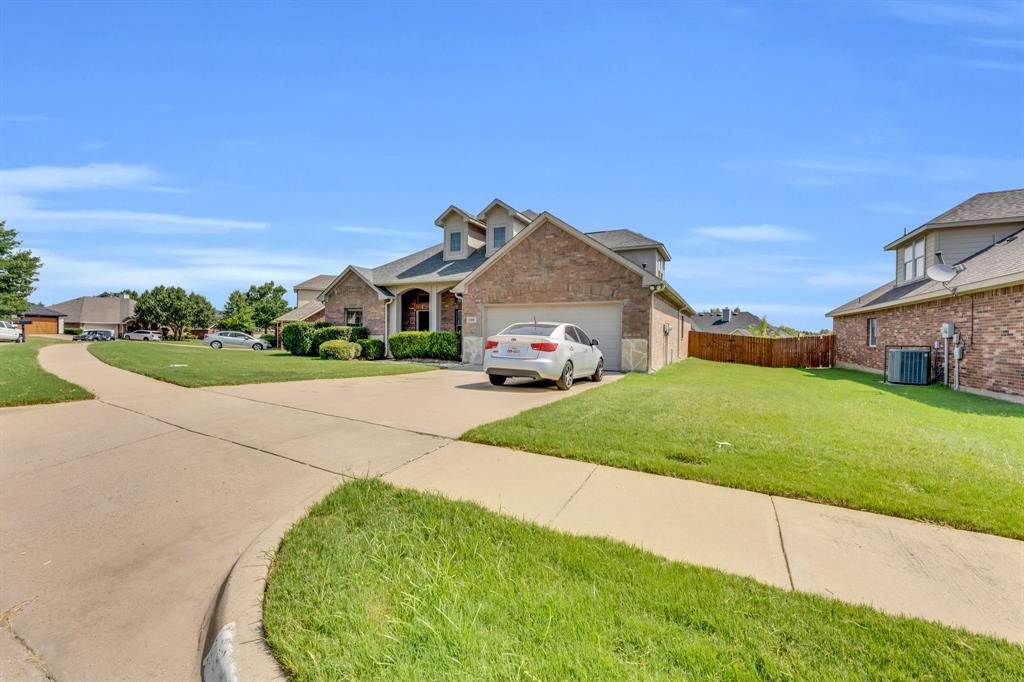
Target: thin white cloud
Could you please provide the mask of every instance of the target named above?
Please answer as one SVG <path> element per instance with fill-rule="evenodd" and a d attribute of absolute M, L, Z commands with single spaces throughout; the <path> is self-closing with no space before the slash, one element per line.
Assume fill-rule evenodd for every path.
<path fill-rule="evenodd" d="M 827 155 L 811 156 L 784 159 L 774 164 L 768 163 L 763 170 L 780 166 L 793 172 L 790 182 L 803 178 L 815 178 L 822 184 L 836 184 L 856 178 L 897 178 L 936 182 L 962 182 L 974 180 L 985 180 L 995 177 L 1011 177 L 1024 175 L 1024 160 L 1013 158 L 1006 159 L 969 157 L 935 154 L 921 154 L 901 157 L 883 156 L 864 157 Z"/>
<path fill-rule="evenodd" d="M 339 226 L 329 228 L 330 231 L 346 234 L 367 235 L 398 238 L 421 238 L 430 232 L 399 229 L 395 228 L 365 226 Z"/>
<path fill-rule="evenodd" d="M 87 141 L 79 144 L 78 149 L 85 152 L 101 150 L 109 146 L 109 142 L 100 140 L 93 140 L 91 141 Z"/>
<path fill-rule="evenodd" d="M 4 114 L 0 116 L 0 122 L 11 123 L 23 123 L 43 121 L 48 119 L 47 117 L 39 115 Z"/>
<path fill-rule="evenodd" d="M 987 59 L 969 59 L 965 60 L 956 60 L 951 63 L 967 68 L 997 71 L 1024 72 L 1024 62 L 1010 62 Z"/>
<path fill-rule="evenodd" d="M 147 166 L 110 163 L 111 164 L 90 164 L 82 166 L 33 166 L 9 169 L 0 169 L 0 188 L 4 193 L 17 194 L 31 194 L 56 191 L 85 190 L 112 188 L 143 188 L 155 185 L 161 178 L 160 174 Z"/>
<path fill-rule="evenodd" d="M 1018 28 L 1024 20 L 1024 6 L 1015 0 L 999 0 L 986 2 L 979 0 L 972 2 L 928 2 L 901 0 L 881 4 L 884 13 L 908 21 L 927 25 L 960 27 L 976 25 L 998 28 Z"/>
<path fill-rule="evenodd" d="M 727 226 L 709 226 L 693 228 L 693 233 L 701 236 L 724 240 L 747 242 L 783 241 L 787 242 L 808 240 L 807 235 L 790 228 L 769 224 L 761 224 L 757 225 Z"/>
<path fill-rule="evenodd" d="M 819 288 L 834 288 L 869 287 L 873 288 L 881 285 L 894 277 L 894 268 L 878 264 L 878 266 L 868 266 L 832 269 L 813 274 L 805 278 L 805 283 L 811 286 Z"/>
<path fill-rule="evenodd" d="M 1001 49 L 1005 49 L 1024 50 L 1024 39 L 1010 39 L 998 38 L 976 37 L 968 39 L 972 43 L 986 47 Z"/>

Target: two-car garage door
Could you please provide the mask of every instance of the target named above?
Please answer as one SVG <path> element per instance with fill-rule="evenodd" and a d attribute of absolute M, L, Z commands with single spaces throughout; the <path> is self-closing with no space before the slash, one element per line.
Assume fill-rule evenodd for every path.
<path fill-rule="evenodd" d="M 575 304 L 500 305 L 486 305 L 484 309 L 484 328 L 487 337 L 496 334 L 509 325 L 517 322 L 542 321 L 571 323 L 581 328 L 598 341 L 605 360 L 606 370 L 619 371 L 621 367 L 622 303 Z"/>

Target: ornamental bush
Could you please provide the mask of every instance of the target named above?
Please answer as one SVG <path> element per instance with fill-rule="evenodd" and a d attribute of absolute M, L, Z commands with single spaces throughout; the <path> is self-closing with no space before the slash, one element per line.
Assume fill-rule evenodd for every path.
<path fill-rule="evenodd" d="M 358 343 L 338 339 L 326 341 L 319 346 L 319 355 L 322 359 L 329 360 L 351 360 L 360 356 L 363 347 Z"/>
<path fill-rule="evenodd" d="M 64 332 L 65 335 L 79 335 L 84 331 L 80 328 L 74 327 L 65 327 Z"/>
<path fill-rule="evenodd" d="M 460 360 L 460 338 L 457 332 L 432 332 L 418 331 L 416 332 L 401 332 L 388 338 L 392 355 L 397 359 L 407 359 L 412 358 L 425 359 Z"/>
<path fill-rule="evenodd" d="M 328 341 L 335 340 L 355 341 L 368 337 L 368 331 L 365 327 L 359 326 L 342 326 L 330 325 L 332 326 L 315 327 L 312 332 L 312 346 L 309 352 L 310 355 L 317 355 L 320 345 Z"/>
<path fill-rule="evenodd" d="M 285 325 L 282 331 L 282 345 L 288 352 L 294 355 L 308 355 L 312 346 L 312 336 L 314 329 L 312 324 L 305 322 L 294 322 Z"/>
<path fill-rule="evenodd" d="M 378 360 L 384 357 L 385 349 L 385 345 L 383 341 L 376 339 L 358 339 L 356 342 L 360 345 L 362 350 L 361 357 L 367 360 Z"/>
<path fill-rule="evenodd" d="M 273 347 L 276 343 L 276 338 L 275 334 L 262 334 L 259 338 L 265 342 L 268 347 Z"/>

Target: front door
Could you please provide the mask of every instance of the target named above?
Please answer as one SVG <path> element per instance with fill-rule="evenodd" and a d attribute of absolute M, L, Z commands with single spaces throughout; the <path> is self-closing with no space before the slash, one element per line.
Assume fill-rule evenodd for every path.
<path fill-rule="evenodd" d="M 418 310 L 416 313 L 416 329 L 419 331 L 429 331 L 429 320 L 430 310 Z"/>

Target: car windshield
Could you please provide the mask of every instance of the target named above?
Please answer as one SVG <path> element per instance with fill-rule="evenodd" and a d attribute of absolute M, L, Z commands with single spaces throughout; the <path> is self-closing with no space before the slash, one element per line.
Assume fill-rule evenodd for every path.
<path fill-rule="evenodd" d="M 539 324 L 522 323 L 511 325 L 501 332 L 502 335 L 514 334 L 542 336 L 549 336 L 553 333 L 557 326 L 552 324 Z"/>

